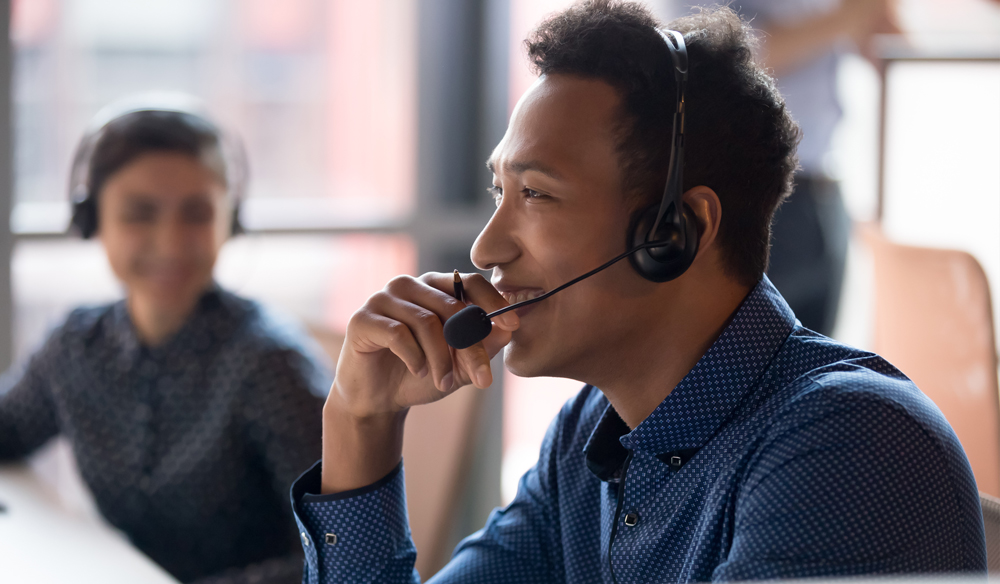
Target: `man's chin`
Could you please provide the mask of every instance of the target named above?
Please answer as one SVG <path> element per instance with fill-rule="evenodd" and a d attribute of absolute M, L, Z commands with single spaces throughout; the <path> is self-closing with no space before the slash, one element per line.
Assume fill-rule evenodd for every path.
<path fill-rule="evenodd" d="M 519 377 L 547 377 L 558 376 L 555 372 L 554 361 L 552 351 L 535 349 L 528 345 L 513 341 L 504 348 L 504 364 L 508 371 Z"/>

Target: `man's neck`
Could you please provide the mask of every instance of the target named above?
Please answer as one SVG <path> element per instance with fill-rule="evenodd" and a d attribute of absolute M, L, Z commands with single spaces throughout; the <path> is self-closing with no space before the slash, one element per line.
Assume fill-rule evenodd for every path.
<path fill-rule="evenodd" d="M 722 333 L 751 289 L 726 280 L 689 290 L 682 290 L 669 301 L 660 305 L 666 307 L 658 314 L 650 314 L 641 335 L 637 335 L 634 342 L 626 343 L 612 349 L 611 358 L 604 362 L 611 364 L 595 385 L 601 389 L 626 424 L 633 429 L 649 416 L 691 370 Z"/>

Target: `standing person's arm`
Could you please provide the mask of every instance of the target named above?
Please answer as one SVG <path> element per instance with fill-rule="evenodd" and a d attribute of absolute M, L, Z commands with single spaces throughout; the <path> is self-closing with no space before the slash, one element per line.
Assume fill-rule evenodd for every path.
<path fill-rule="evenodd" d="M 841 38 L 851 38 L 865 56 L 870 58 L 872 35 L 901 32 L 896 25 L 896 0 L 843 0 L 834 10 L 801 20 L 784 18 L 783 2 L 745 2 L 740 5 L 741 14 L 763 33 L 761 57 L 764 64 L 779 76 L 792 72 L 826 52 Z"/>
<path fill-rule="evenodd" d="M 47 373 L 58 364 L 55 354 L 57 350 L 59 332 L 55 332 L 37 354 L 32 356 L 26 367 L 14 366 L 0 377 L 0 461 L 15 460 L 27 456 L 60 431 Z"/>

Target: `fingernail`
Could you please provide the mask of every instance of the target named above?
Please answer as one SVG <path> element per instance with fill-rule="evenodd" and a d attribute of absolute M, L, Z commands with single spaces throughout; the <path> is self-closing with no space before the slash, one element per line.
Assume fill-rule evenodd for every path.
<path fill-rule="evenodd" d="M 422 369 L 418 371 L 417 376 L 420 378 L 425 378 L 427 375 L 429 371 L 428 367 L 425 363 L 425 365 Z"/>
<path fill-rule="evenodd" d="M 453 378 L 454 380 L 453 372 L 450 372 L 444 376 L 441 381 L 440 388 L 441 391 L 447 391 L 451 389 L 453 384 Z"/>
<path fill-rule="evenodd" d="M 477 385 L 481 388 L 485 388 L 490 384 L 491 380 L 491 371 L 489 365 L 483 364 L 478 367 L 475 374 L 477 382 Z"/>

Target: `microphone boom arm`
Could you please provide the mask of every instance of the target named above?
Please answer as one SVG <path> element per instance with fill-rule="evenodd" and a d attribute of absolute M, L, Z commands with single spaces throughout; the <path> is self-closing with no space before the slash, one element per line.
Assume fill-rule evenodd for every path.
<path fill-rule="evenodd" d="M 638 251 L 650 248 L 664 245 L 663 241 L 654 241 L 641 244 L 621 254 L 600 266 L 550 291 L 532 299 L 516 303 L 490 313 L 485 316 L 488 320 L 512 310 L 541 301 L 566 288 L 603 270 Z"/>

